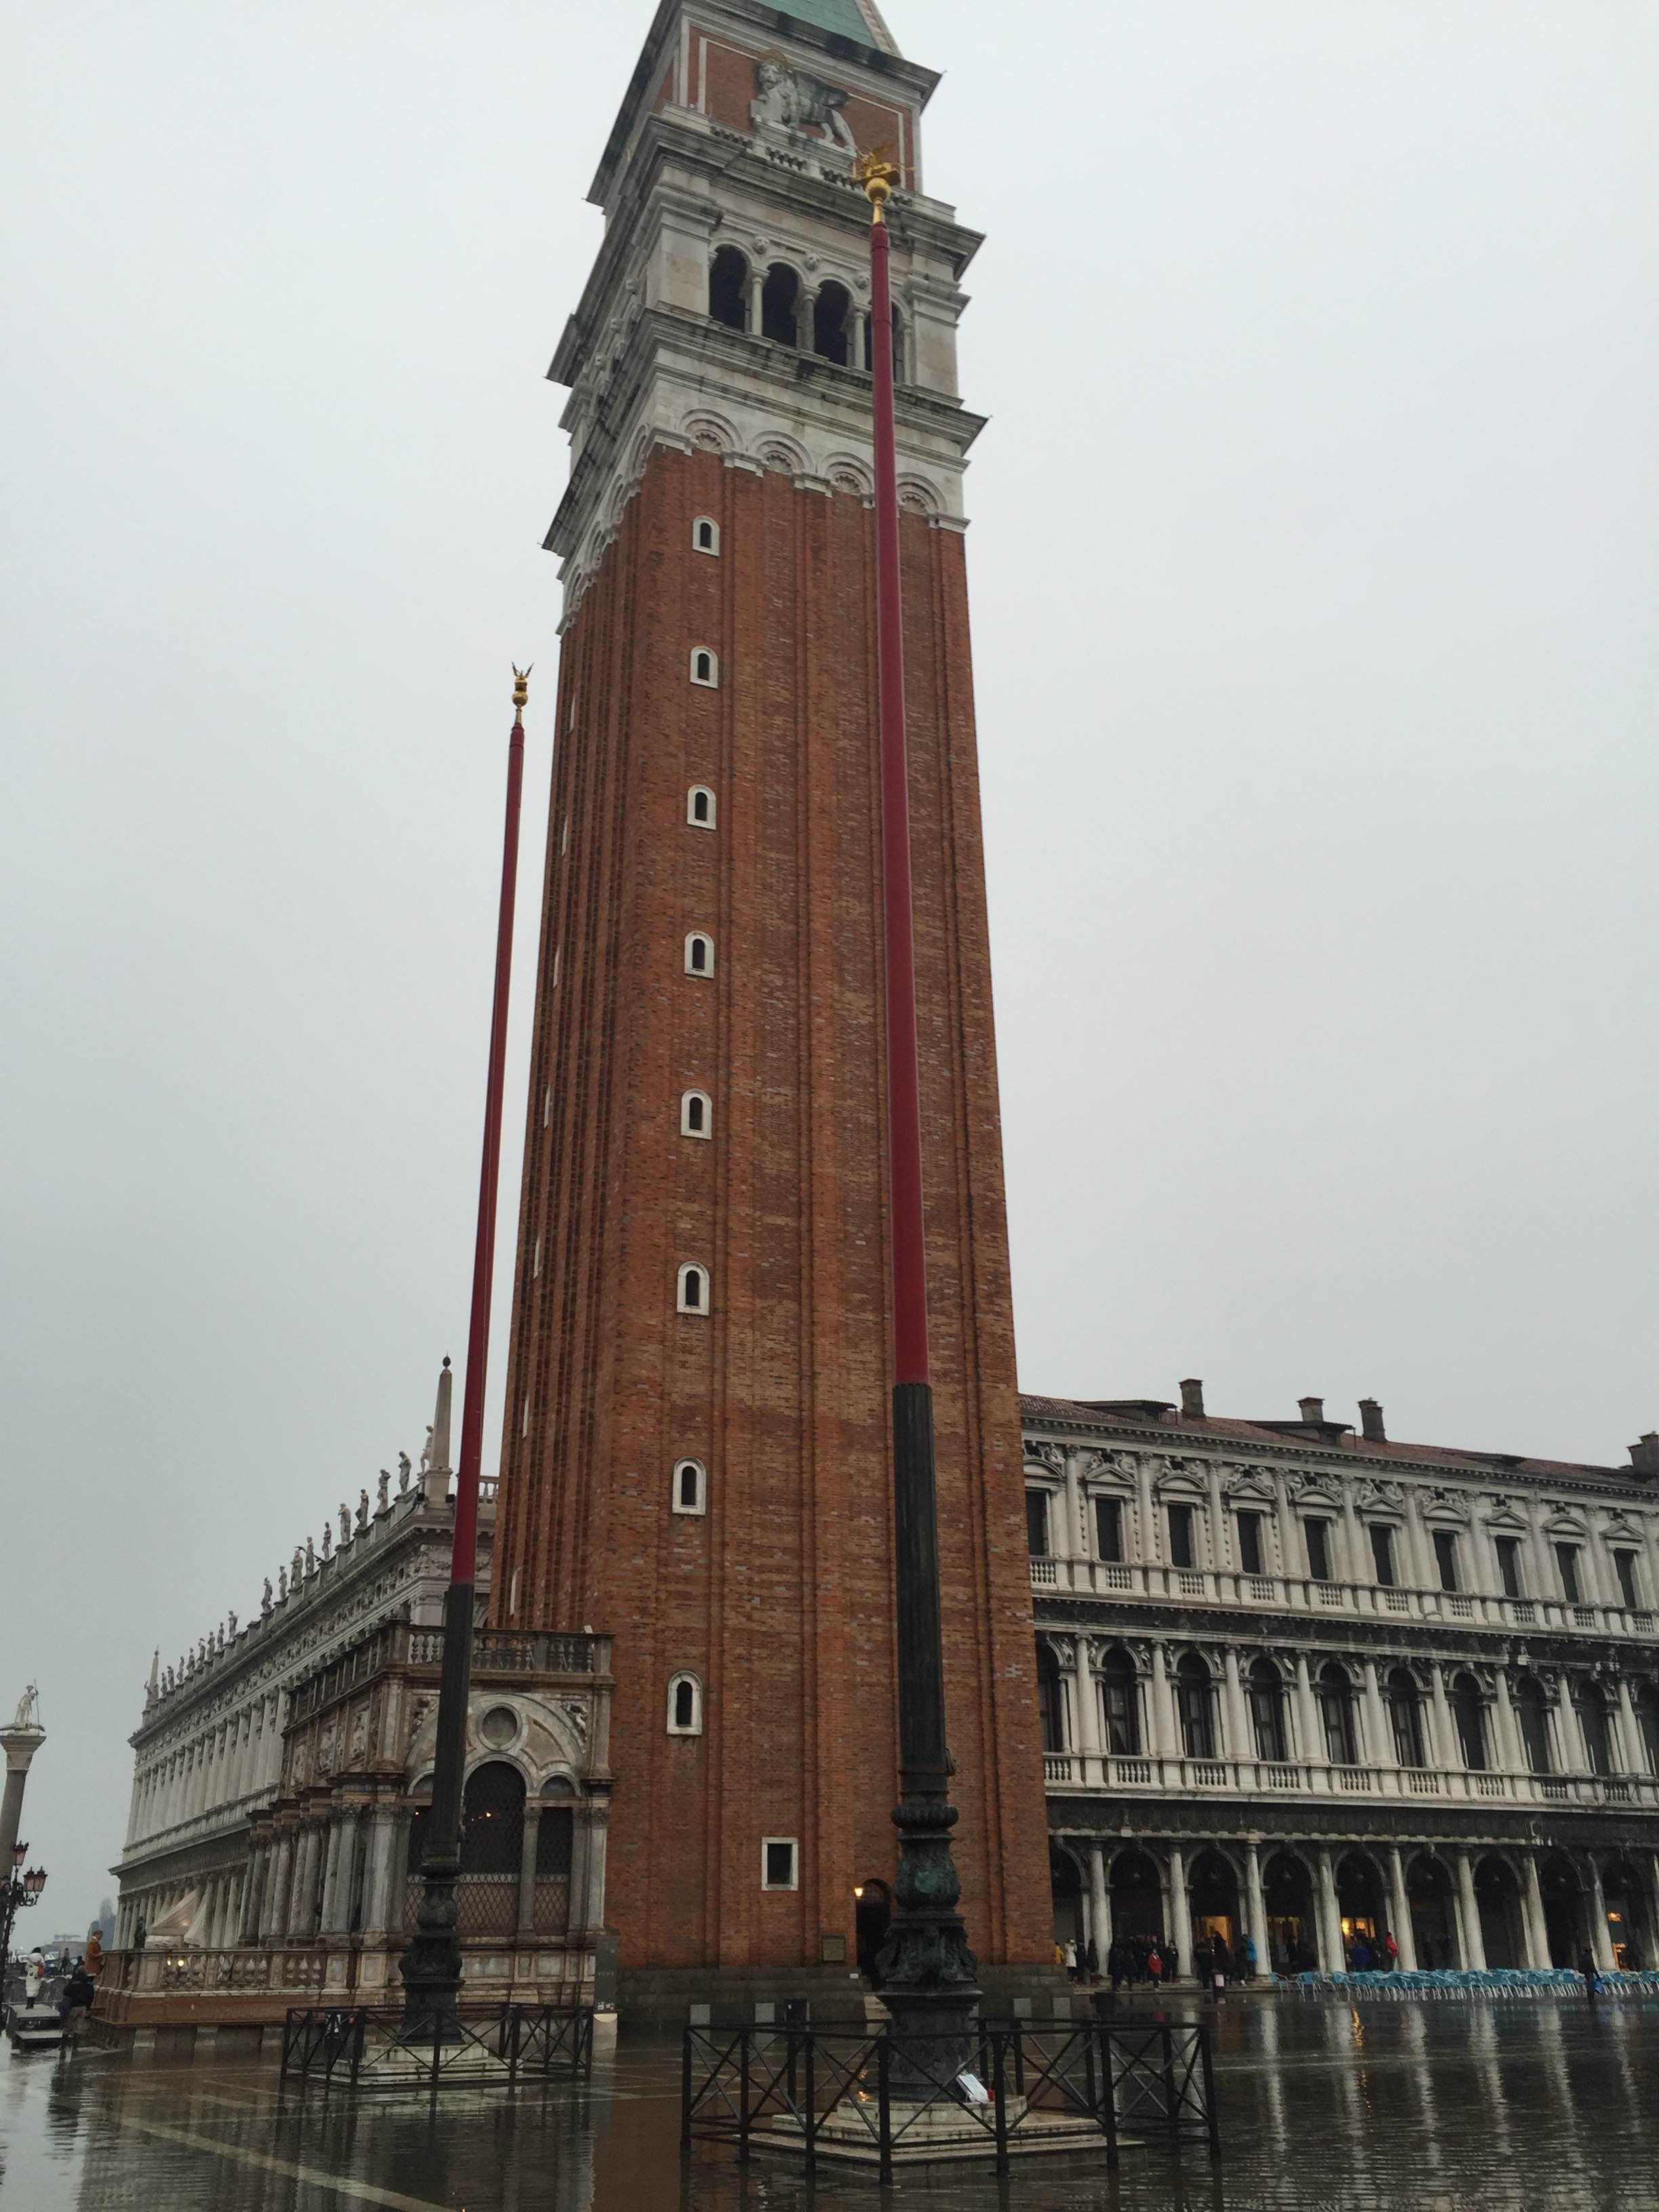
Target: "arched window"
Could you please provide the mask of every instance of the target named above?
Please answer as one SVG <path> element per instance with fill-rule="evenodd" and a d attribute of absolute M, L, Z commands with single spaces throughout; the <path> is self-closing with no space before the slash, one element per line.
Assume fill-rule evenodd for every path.
<path fill-rule="evenodd" d="M 797 318 L 800 281 L 794 270 L 781 263 L 769 268 L 762 290 L 762 335 L 792 348 L 799 344 Z"/>
<path fill-rule="evenodd" d="M 843 286 L 833 281 L 821 285 L 813 307 L 813 351 L 839 366 L 849 366 L 851 296 Z"/>
<path fill-rule="evenodd" d="M 702 1732 L 702 1691 L 700 1680 L 690 1672 L 680 1672 L 672 1676 L 668 1684 L 666 1723 L 667 1732 L 672 1735 L 700 1735 Z"/>
<path fill-rule="evenodd" d="M 1613 1771 L 1612 1736 L 1607 1705 L 1599 1686 L 1587 1681 L 1583 1686 L 1577 1701 L 1583 1734 L 1591 1772 L 1598 1776 L 1607 1776 Z"/>
<path fill-rule="evenodd" d="M 723 246 L 714 253 L 709 268 L 709 318 L 726 327 L 741 331 L 747 329 L 747 293 L 749 266 L 744 255 L 733 246 Z"/>
<path fill-rule="evenodd" d="M 518 1767 L 500 1760 L 490 1760 L 477 1767 L 466 1781 L 464 1794 L 461 1848 L 462 1875 L 517 1875 L 521 1859 L 525 1784 Z"/>
<path fill-rule="evenodd" d="M 716 826 L 716 801 L 714 793 L 708 787 L 694 786 L 689 790 L 687 804 L 687 822 L 689 825 L 713 829 Z"/>
<path fill-rule="evenodd" d="M 1482 1695 L 1475 1677 L 1466 1672 L 1459 1674 L 1453 1681 L 1450 1701 L 1463 1764 L 1467 1771 L 1481 1771 L 1486 1768 L 1486 1739 Z"/>
<path fill-rule="evenodd" d="M 702 1516 L 707 1511 L 707 1474 L 703 1465 L 699 1460 L 686 1458 L 677 1462 L 672 1472 L 672 1509 L 675 1513 Z"/>
<path fill-rule="evenodd" d="M 711 648 L 700 647 L 693 649 L 690 657 L 690 679 L 693 684 L 704 688 L 719 688 L 718 657 Z"/>
<path fill-rule="evenodd" d="M 1318 1679 L 1318 1690 L 1328 1761 L 1335 1765 L 1355 1765 L 1359 1762 L 1352 1686 L 1346 1672 L 1334 1660 L 1324 1664 Z"/>
<path fill-rule="evenodd" d="M 1420 1692 L 1415 1680 L 1406 1668 L 1396 1666 L 1388 1675 L 1387 1692 L 1396 1760 L 1402 1767 L 1420 1768 L 1425 1765 Z"/>
<path fill-rule="evenodd" d="M 678 1275 L 678 1310 L 684 1314 L 707 1315 L 710 1306 L 710 1280 L 708 1270 L 696 1262 L 680 1266 Z"/>
<path fill-rule="evenodd" d="M 1040 1721 L 1044 1753 L 1062 1753 L 1067 1749 L 1064 1694 L 1058 1658 L 1051 1647 L 1045 1643 L 1039 1643 L 1036 1649 L 1036 1670 Z"/>
<path fill-rule="evenodd" d="M 1534 1677 L 1529 1675 L 1522 1678 L 1515 1693 L 1514 1703 L 1523 1748 L 1530 1771 L 1545 1776 L 1552 1772 L 1545 1695 L 1541 1686 Z"/>
<path fill-rule="evenodd" d="M 684 946 L 684 965 L 687 975 L 702 977 L 711 975 L 714 969 L 714 945 L 712 939 L 706 932 L 691 932 L 686 938 Z"/>
<path fill-rule="evenodd" d="M 1106 1656 L 1099 1673 L 1106 1749 L 1115 1754 L 1134 1756 L 1140 1753 L 1138 1686 L 1133 1663 L 1122 1648 L 1115 1648 Z"/>
<path fill-rule="evenodd" d="M 712 1103 L 707 1094 L 696 1090 L 689 1090 L 683 1094 L 680 1122 L 681 1133 L 688 1137 L 708 1139 L 712 1136 Z"/>
<path fill-rule="evenodd" d="M 1196 1653 L 1188 1652 L 1177 1665 L 1176 1684 L 1176 1701 L 1185 1754 L 1191 1759 L 1212 1760 L 1216 1756 L 1213 1717 L 1213 1686 L 1208 1668 Z"/>
<path fill-rule="evenodd" d="M 718 556 L 720 549 L 720 526 L 712 518 L 703 516 L 695 519 L 692 530 L 692 542 L 694 550 L 710 556 Z"/>
<path fill-rule="evenodd" d="M 1249 1672 L 1249 1695 L 1257 1755 L 1261 1760 L 1283 1765 L 1288 1758 L 1283 1682 L 1278 1669 L 1264 1654 L 1254 1661 Z"/>

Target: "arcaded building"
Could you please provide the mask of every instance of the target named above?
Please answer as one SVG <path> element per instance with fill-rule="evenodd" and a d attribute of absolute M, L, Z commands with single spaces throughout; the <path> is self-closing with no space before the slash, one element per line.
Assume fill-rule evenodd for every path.
<path fill-rule="evenodd" d="M 1208 1418 L 1199 1383 L 1186 1382 L 1181 1401 L 1023 1400 L 1030 1561 L 1038 1649 L 1056 1929 L 1108 1949 L 1114 1933 L 1164 1935 L 1188 1972 L 1197 1943 L 1219 1931 L 1235 1958 L 1248 1929 L 1263 1967 L 1340 1966 L 1354 1942 L 1392 1936 L 1404 1966 L 1655 1965 L 1659 1940 L 1659 1437 L 1648 1435 L 1618 1468 L 1389 1441 L 1379 1405 L 1363 1402 L 1357 1430 L 1308 1398 L 1293 1420 Z"/>

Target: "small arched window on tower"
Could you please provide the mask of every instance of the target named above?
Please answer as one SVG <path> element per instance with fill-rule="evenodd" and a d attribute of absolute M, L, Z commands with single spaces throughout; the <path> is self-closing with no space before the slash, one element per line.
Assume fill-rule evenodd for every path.
<path fill-rule="evenodd" d="M 747 329 L 747 302 L 748 264 L 742 252 L 732 246 L 723 246 L 716 251 L 710 265 L 708 314 L 714 321 L 740 332 Z"/>
<path fill-rule="evenodd" d="M 716 803 L 714 793 L 708 787 L 694 786 L 689 790 L 687 804 L 687 821 L 689 825 L 713 829 L 716 826 Z"/>
<path fill-rule="evenodd" d="M 710 1310 L 710 1277 L 707 1268 L 698 1263 L 686 1263 L 678 1267 L 677 1281 L 677 1309 L 680 1313 L 705 1316 Z"/>
<path fill-rule="evenodd" d="M 762 292 L 762 335 L 787 346 L 795 347 L 799 343 L 797 319 L 800 282 L 795 270 L 780 263 L 768 269 Z"/>
<path fill-rule="evenodd" d="M 718 556 L 720 549 L 720 528 L 717 523 L 711 518 L 701 515 L 694 520 L 692 540 L 694 550 L 710 556 Z"/>
<path fill-rule="evenodd" d="M 813 306 L 813 352 L 839 366 L 850 365 L 851 296 L 842 284 L 831 281 L 821 286 Z"/>
<path fill-rule="evenodd" d="M 690 1516 L 704 1516 L 707 1510 L 707 1472 L 702 1463 L 693 1458 L 684 1458 L 677 1462 L 672 1473 L 672 1510 L 677 1514 Z"/>
<path fill-rule="evenodd" d="M 690 657 L 690 679 L 693 684 L 706 688 L 719 688 L 719 665 L 717 654 L 710 648 L 700 647 L 693 649 Z"/>
<path fill-rule="evenodd" d="M 683 1093 L 681 1107 L 680 1130 L 684 1136 L 706 1139 L 712 1137 L 712 1102 L 707 1093 L 692 1088 Z"/>
<path fill-rule="evenodd" d="M 667 1694 L 666 1729 L 671 1735 L 695 1736 L 702 1734 L 702 1690 L 699 1678 L 689 1672 L 678 1672 L 670 1678 Z"/>
<path fill-rule="evenodd" d="M 692 932 L 686 937 L 684 949 L 684 965 L 687 975 L 702 977 L 711 976 L 714 970 L 714 945 L 712 938 L 703 932 Z"/>

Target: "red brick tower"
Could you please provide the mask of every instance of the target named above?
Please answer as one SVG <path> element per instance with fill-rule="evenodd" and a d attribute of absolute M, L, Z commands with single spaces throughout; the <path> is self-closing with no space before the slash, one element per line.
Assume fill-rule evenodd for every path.
<path fill-rule="evenodd" d="M 663 0 L 594 185 L 606 236 L 552 371 L 571 391 L 572 480 L 551 531 L 567 597 L 492 1616 L 499 1626 L 588 1624 L 617 1638 L 608 1913 L 625 1970 L 683 1970 L 690 1994 L 738 1981 L 760 1994 L 871 1940 L 893 1866 L 896 1745 L 871 420 L 867 207 L 850 173 L 855 149 L 885 145 L 905 178 L 892 210 L 916 933 L 947 1692 L 964 1911 L 988 1992 L 1052 1949 L 984 890 L 960 495 L 967 449 L 981 426 L 956 395 L 957 283 L 979 240 L 921 189 L 919 117 L 936 77 L 900 58 L 870 0 L 805 0 L 788 15 L 752 0 Z"/>

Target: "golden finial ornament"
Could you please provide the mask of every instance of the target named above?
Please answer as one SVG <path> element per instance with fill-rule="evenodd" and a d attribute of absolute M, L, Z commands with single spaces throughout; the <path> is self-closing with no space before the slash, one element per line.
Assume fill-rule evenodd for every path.
<path fill-rule="evenodd" d="M 854 174 L 872 204 L 873 222 L 884 222 L 884 208 L 893 188 L 900 180 L 901 170 L 892 162 L 886 148 L 877 148 L 858 158 L 854 166 Z"/>
<path fill-rule="evenodd" d="M 513 699 L 516 714 L 521 717 L 524 708 L 527 701 L 527 686 L 529 675 L 533 668 L 532 663 L 521 671 L 514 664 L 514 684 Z"/>

